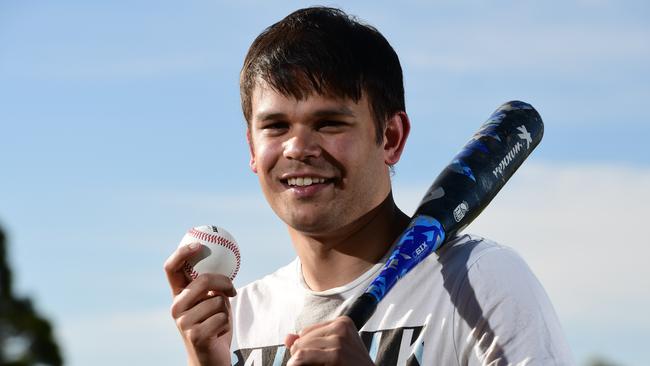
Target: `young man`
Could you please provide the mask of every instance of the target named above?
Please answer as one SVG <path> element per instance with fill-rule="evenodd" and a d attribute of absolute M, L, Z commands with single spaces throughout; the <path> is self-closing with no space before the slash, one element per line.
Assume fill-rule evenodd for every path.
<path fill-rule="evenodd" d="M 386 297 L 366 325 L 358 331 L 349 318 L 339 315 L 365 288 L 380 269 L 393 242 L 410 220 L 395 204 L 391 195 L 390 168 L 399 161 L 411 126 L 405 110 L 401 68 L 394 50 L 377 30 L 361 23 L 334 8 L 310 8 L 296 11 L 263 32 L 251 45 L 241 73 L 241 93 L 251 157 L 250 167 L 258 177 L 264 195 L 275 213 L 286 223 L 297 257 L 291 264 L 237 291 L 225 276 L 203 275 L 189 284 L 181 273 L 182 262 L 195 253 L 195 246 L 182 247 L 172 254 L 164 266 L 174 295 L 172 314 L 182 335 L 192 365 L 200 365 L 476 365 L 570 365 L 569 352 L 552 307 L 543 290 L 523 261 L 513 251 L 481 238 L 465 235 L 454 239 L 404 277 Z"/>

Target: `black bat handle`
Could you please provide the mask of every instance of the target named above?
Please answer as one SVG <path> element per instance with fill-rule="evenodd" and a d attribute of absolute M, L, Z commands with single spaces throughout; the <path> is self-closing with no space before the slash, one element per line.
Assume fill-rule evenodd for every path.
<path fill-rule="evenodd" d="M 355 300 L 352 304 L 343 314 L 351 318 L 355 325 L 357 329 L 361 329 L 363 326 L 376 310 L 378 303 L 378 299 L 368 293 L 364 293 Z"/>

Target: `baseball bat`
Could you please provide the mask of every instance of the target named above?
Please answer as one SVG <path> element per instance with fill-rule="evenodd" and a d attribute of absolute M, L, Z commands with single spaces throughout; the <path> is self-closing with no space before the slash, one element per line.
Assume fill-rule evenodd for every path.
<path fill-rule="evenodd" d="M 479 129 L 434 181 L 420 203 L 408 226 L 396 241 L 395 248 L 382 269 L 363 294 L 357 298 L 343 314 L 351 318 L 359 330 L 373 314 L 378 304 L 398 281 L 426 257 L 460 232 L 479 215 L 543 138 L 543 122 L 537 111 L 529 104 L 519 101 L 510 101 L 500 106 Z"/>

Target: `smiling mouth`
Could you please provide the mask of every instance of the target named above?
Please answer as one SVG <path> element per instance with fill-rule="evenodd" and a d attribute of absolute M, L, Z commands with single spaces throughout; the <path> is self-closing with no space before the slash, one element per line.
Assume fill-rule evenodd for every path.
<path fill-rule="evenodd" d="M 304 187 L 319 184 L 329 183 L 333 181 L 333 179 L 329 179 L 317 177 L 297 177 L 293 178 L 289 178 L 281 181 L 286 185 L 293 187 Z"/>

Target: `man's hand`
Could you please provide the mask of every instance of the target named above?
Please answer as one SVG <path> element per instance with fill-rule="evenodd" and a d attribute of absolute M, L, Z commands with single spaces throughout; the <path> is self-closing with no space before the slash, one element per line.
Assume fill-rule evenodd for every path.
<path fill-rule="evenodd" d="M 288 334 L 285 340 L 285 345 L 292 355 L 286 366 L 309 365 L 350 365 L 357 366 L 374 365 L 370 358 L 367 350 L 357 332 L 355 325 L 349 317 L 341 316 L 332 321 L 321 323 L 305 328 L 298 334 Z"/>
<path fill-rule="evenodd" d="M 164 267 L 173 295 L 173 304 L 171 308 L 171 313 L 181 334 L 187 350 L 190 365 L 230 365 L 230 351 L 232 320 L 228 297 L 236 296 L 236 291 L 230 279 L 222 275 L 210 274 L 203 274 L 190 282 L 185 276 L 182 269 L 184 262 L 199 250 L 200 245 L 191 244 L 187 246 L 180 246 L 166 261 Z"/>

